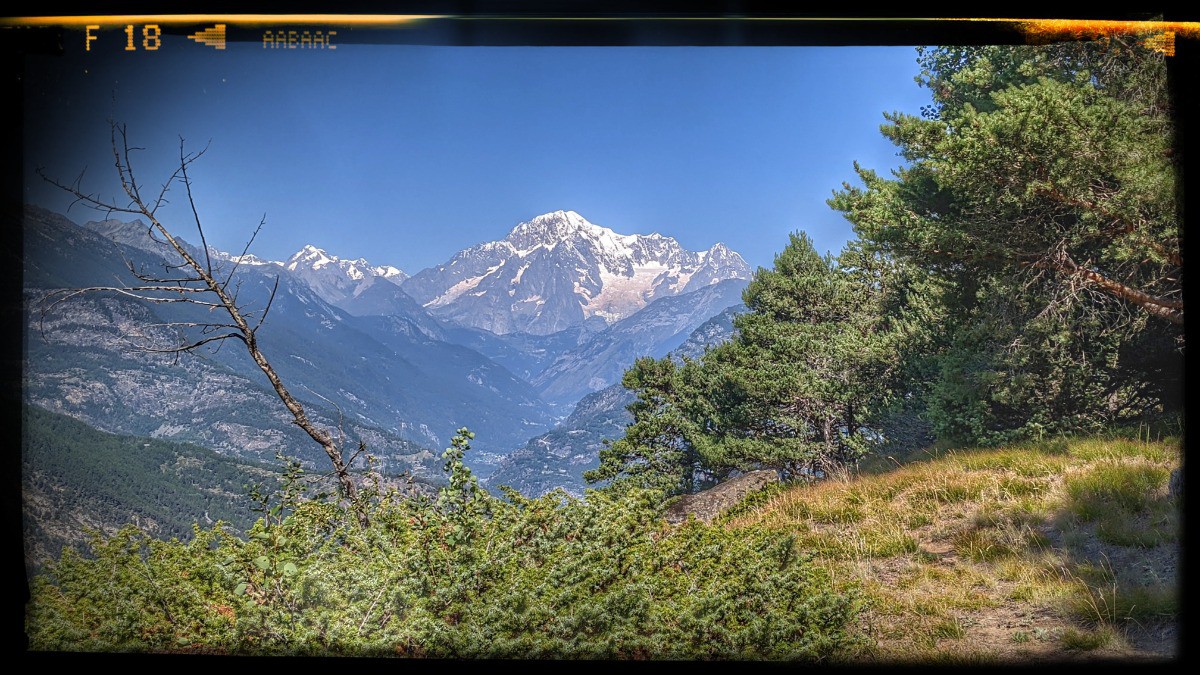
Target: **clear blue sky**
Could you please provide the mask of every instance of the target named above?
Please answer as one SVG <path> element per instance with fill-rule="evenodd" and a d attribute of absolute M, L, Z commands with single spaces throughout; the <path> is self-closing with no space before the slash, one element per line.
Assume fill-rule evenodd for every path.
<path fill-rule="evenodd" d="M 26 74 L 26 200 L 62 211 L 70 200 L 32 174 L 34 167 L 71 181 L 86 165 L 83 187 L 110 195 L 117 191 L 108 136 L 108 117 L 127 123 L 133 142 L 147 149 L 135 155 L 135 168 L 146 187 L 159 185 L 177 163 L 180 134 L 193 150 L 212 145 L 191 173 L 210 244 L 237 251 L 265 212 L 268 221 L 251 251 L 279 261 L 309 242 L 341 257 L 361 257 L 413 273 L 475 243 L 502 238 L 516 223 L 549 210 L 568 209 L 622 233 L 661 232 L 698 251 L 722 240 L 756 266 L 769 265 L 791 231 L 806 230 L 820 249 L 837 251 L 852 234 L 849 224 L 824 203 L 834 189 L 853 177 L 854 160 L 884 173 L 901 163 L 894 146 L 878 133 L 885 110 L 917 113 L 930 96 L 913 81 L 917 71 L 914 47 L 451 47 L 346 44 L 333 51 L 272 51 L 244 42 L 221 52 L 169 35 L 159 51 L 30 58 Z M 166 216 L 188 240 L 196 241 L 180 191 Z M 76 206 L 69 214 L 78 223 L 98 216 Z"/>

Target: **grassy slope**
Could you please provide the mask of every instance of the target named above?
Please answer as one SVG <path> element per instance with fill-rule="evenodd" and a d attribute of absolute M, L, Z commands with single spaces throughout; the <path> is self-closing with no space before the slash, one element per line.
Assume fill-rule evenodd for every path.
<path fill-rule="evenodd" d="M 862 662 L 1019 663 L 1085 659 L 1131 659 L 1172 660 L 1178 657 L 1181 505 L 1167 493 L 1169 472 L 1181 464 L 1181 444 L 1177 438 L 1153 441 L 1094 437 L 1003 449 L 934 451 L 885 471 L 765 492 L 722 519 L 729 528 L 760 527 L 791 535 L 843 584 L 861 584 L 873 601 L 861 624 L 876 646 L 853 658 Z"/>

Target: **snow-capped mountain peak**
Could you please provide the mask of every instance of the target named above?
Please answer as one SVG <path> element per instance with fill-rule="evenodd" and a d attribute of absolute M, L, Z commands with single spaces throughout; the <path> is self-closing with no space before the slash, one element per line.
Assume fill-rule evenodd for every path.
<path fill-rule="evenodd" d="M 509 233 L 506 240 L 520 248 L 519 242 L 528 241 L 538 243 L 544 243 L 565 240 L 582 231 L 605 229 L 594 225 L 574 211 L 557 210 L 537 216 L 529 220 L 518 224 Z"/>
<path fill-rule="evenodd" d="M 390 265 L 373 265 L 364 259 L 344 260 L 312 244 L 306 244 L 284 262 L 269 261 L 248 253 L 244 255 L 230 254 L 209 245 L 208 254 L 214 261 L 229 261 L 238 265 L 262 268 L 278 266 L 297 277 L 325 301 L 335 305 L 351 297 L 356 297 L 379 278 L 398 286 L 408 276 L 398 268 Z M 136 247 L 174 260 L 176 255 L 169 245 L 150 234 L 148 228 L 141 221 L 127 222 L 117 220 L 89 221 L 84 227 L 118 243 Z M 180 238 L 181 243 L 199 256 L 203 253 Z"/>
<path fill-rule="evenodd" d="M 219 258 L 225 258 L 240 265 L 262 266 L 276 264 L 280 264 L 274 262 L 262 259 L 252 254 L 238 255 L 230 255 L 213 247 L 209 247 L 210 254 L 214 257 Z"/>
<path fill-rule="evenodd" d="M 397 285 L 407 277 L 401 270 L 391 265 L 373 266 L 366 259 L 344 260 L 308 243 L 281 265 L 287 270 L 300 278 L 325 301 L 335 304 L 358 295 L 377 279 L 382 279 Z"/>
<path fill-rule="evenodd" d="M 312 269 L 319 269 L 331 263 L 339 262 L 335 256 L 330 256 L 322 249 L 310 244 L 307 244 L 289 258 L 284 265 L 289 271 L 294 271 L 300 267 L 306 267 Z"/>
<path fill-rule="evenodd" d="M 597 317 L 611 323 L 634 313 L 656 298 L 684 293 L 729 278 L 750 278 L 750 269 L 740 257 L 719 243 L 706 252 L 689 252 L 673 238 L 656 233 L 626 235 L 590 222 L 575 211 L 559 210 L 534 217 L 515 226 L 503 240 L 481 244 L 461 251 L 443 265 L 424 270 L 402 284 L 406 291 L 433 312 L 455 321 L 499 333 L 518 332 L 549 334 Z"/>

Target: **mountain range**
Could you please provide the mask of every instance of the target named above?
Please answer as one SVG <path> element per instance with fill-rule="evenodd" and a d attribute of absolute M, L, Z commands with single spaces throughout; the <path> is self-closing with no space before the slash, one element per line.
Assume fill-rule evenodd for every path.
<path fill-rule="evenodd" d="M 574 211 L 559 211 L 538 216 L 515 226 L 503 240 L 486 242 L 459 252 L 443 264 L 420 271 L 403 283 L 402 289 L 434 314 L 461 325 L 482 328 L 496 334 L 521 333 L 548 335 L 599 318 L 609 325 L 633 314 L 657 299 L 684 294 L 727 279 L 749 279 L 751 269 L 739 255 L 718 242 L 705 252 L 686 251 L 675 239 L 659 235 L 623 235 L 591 223 Z"/>
<path fill-rule="evenodd" d="M 328 254 L 323 250 L 311 245 L 306 245 L 283 264 L 284 268 L 299 278 L 322 299 L 331 304 L 337 304 L 351 298 L 356 298 L 377 282 L 384 281 L 397 286 L 408 277 L 400 269 L 387 265 L 373 266 L 364 259 L 344 260 Z"/>
<path fill-rule="evenodd" d="M 478 434 L 467 462 L 484 479 L 514 451 L 528 452 L 530 440 L 597 407 L 592 394 L 612 387 L 637 356 L 660 356 L 676 348 L 703 322 L 737 304 L 751 271 L 739 255 L 719 243 L 697 253 L 662 235 L 623 235 L 590 223 L 574 211 L 555 211 L 516 225 L 505 238 L 459 251 L 445 263 L 408 276 L 393 265 L 343 259 L 312 244 L 279 262 L 187 246 L 226 272 L 234 270 L 241 305 L 272 310 L 259 335 L 276 370 L 317 421 L 336 434 L 363 440 L 389 471 L 410 471 L 421 480 L 438 481 L 440 450 L 458 427 L 467 426 Z M 261 373 L 236 344 L 177 359 L 138 348 L 168 342 L 200 320 L 196 306 L 148 303 L 114 293 L 86 294 L 46 311 L 45 299 L 57 290 L 136 283 L 129 270 L 167 270 L 170 251 L 139 221 L 102 220 L 76 224 L 63 216 L 30 205 L 25 211 L 26 402 L 80 420 L 102 431 L 195 443 L 234 458 L 270 462 L 276 453 L 293 454 L 322 469 L 323 457 L 292 423 Z"/>

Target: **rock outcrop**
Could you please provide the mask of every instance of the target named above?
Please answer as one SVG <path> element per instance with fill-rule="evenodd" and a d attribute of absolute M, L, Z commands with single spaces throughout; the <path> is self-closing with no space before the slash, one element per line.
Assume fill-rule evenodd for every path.
<path fill-rule="evenodd" d="M 779 480 L 778 474 L 773 470 L 757 470 L 725 481 L 707 490 L 681 497 L 667 509 L 666 518 L 669 523 L 676 524 L 684 522 L 690 514 L 698 520 L 707 524 L 712 522 L 718 515 L 739 503 L 747 495 Z"/>

